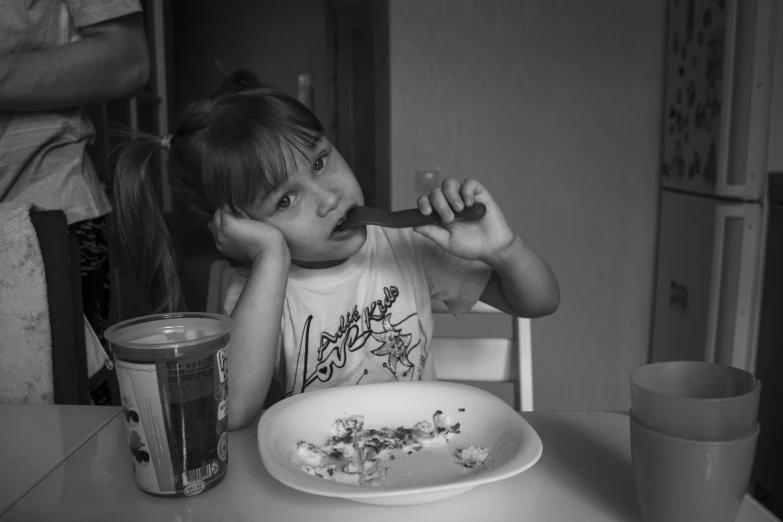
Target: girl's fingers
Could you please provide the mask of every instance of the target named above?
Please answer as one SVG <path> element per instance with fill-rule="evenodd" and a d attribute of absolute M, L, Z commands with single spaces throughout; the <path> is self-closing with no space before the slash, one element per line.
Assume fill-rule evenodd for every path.
<path fill-rule="evenodd" d="M 461 194 L 462 198 L 467 206 L 471 206 L 475 199 L 475 195 L 482 191 L 482 187 L 478 181 L 472 178 L 467 178 L 462 185 L 461 190 Z"/>
<path fill-rule="evenodd" d="M 430 194 L 430 201 L 434 209 L 444 223 L 450 223 L 454 218 L 454 214 L 452 209 L 443 192 L 440 188 L 434 188 Z"/>
<path fill-rule="evenodd" d="M 429 199 L 429 194 L 422 194 L 417 200 L 417 205 L 420 211 L 424 215 L 429 215 L 432 213 L 433 209 Z"/>
<path fill-rule="evenodd" d="M 452 178 L 447 178 L 443 183 L 443 193 L 446 199 L 453 210 L 458 212 L 464 209 L 465 205 L 462 197 L 460 193 L 460 189 L 461 185 L 460 182 Z"/>
<path fill-rule="evenodd" d="M 424 225 L 426 226 L 414 227 L 414 232 L 418 233 L 428 238 L 444 249 L 446 249 L 450 238 L 449 232 L 442 227 L 434 225 Z"/>

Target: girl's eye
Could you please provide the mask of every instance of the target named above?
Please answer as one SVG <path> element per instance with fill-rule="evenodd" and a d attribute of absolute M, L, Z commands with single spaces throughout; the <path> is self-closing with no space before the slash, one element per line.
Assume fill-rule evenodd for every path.
<path fill-rule="evenodd" d="M 277 206 L 280 209 L 288 208 L 291 204 L 292 202 L 290 196 L 287 195 L 280 199 Z"/>
<path fill-rule="evenodd" d="M 316 172 L 322 170 L 325 165 L 325 156 L 318 158 L 314 164 L 314 169 Z"/>

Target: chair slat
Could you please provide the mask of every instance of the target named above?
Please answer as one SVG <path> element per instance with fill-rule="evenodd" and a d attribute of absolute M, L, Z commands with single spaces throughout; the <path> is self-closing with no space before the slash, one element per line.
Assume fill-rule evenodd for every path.
<path fill-rule="evenodd" d="M 500 310 L 484 303 L 479 301 L 474 306 L 470 311 L 471 314 L 478 313 L 500 314 L 505 313 Z M 433 299 L 431 302 L 432 313 L 437 314 L 449 314 L 451 313 L 443 302 L 438 300 Z"/>
<path fill-rule="evenodd" d="M 516 370 L 514 360 L 513 345 L 510 339 L 481 339 L 447 338 L 441 337 L 432 339 L 431 348 L 431 355 L 434 359 L 435 369 L 438 379 L 471 382 L 516 382 Z"/>
<path fill-rule="evenodd" d="M 470 382 L 514 382 L 514 397 L 515 407 L 522 411 L 533 411 L 533 391 L 532 348 L 530 320 L 523 318 L 514 318 L 513 334 L 512 338 L 457 338 L 433 337 L 431 350 L 434 358 L 437 377 L 443 380 Z M 469 312 L 470 314 L 505 313 L 482 302 L 478 302 Z M 431 304 L 433 316 L 451 314 L 443 302 L 432 299 Z"/>

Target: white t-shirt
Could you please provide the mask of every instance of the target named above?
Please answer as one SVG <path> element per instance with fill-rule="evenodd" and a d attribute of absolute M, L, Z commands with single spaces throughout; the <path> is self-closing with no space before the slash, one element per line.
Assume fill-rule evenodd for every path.
<path fill-rule="evenodd" d="M 390 229 L 368 226 L 367 241 L 360 251 L 341 265 L 326 269 L 304 269 L 292 265 L 289 275 L 281 325 L 281 348 L 278 354 L 276 374 L 286 396 L 328 387 L 405 380 L 436 380 L 433 364 L 428 357 L 433 328 L 430 298 L 441 300 L 457 316 L 464 314 L 477 302 L 487 283 L 491 270 L 485 263 L 460 259 L 444 251 L 433 242 L 409 229 Z M 239 269 L 233 277 L 224 302 L 225 313 L 231 313 L 247 280 L 249 269 Z"/>

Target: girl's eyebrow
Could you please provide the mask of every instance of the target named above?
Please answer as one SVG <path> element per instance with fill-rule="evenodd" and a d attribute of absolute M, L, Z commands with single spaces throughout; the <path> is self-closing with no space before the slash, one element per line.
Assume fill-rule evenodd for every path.
<path fill-rule="evenodd" d="M 330 149 L 331 146 L 323 135 L 314 145 L 307 150 L 306 158 L 310 163 L 316 159 L 324 152 Z M 285 179 L 273 179 L 271 184 L 269 190 L 264 193 L 259 203 L 263 205 L 269 201 L 272 197 L 287 185 L 289 181 L 289 177 L 287 175 Z"/>
<path fill-rule="evenodd" d="M 269 190 L 264 193 L 259 204 L 263 205 L 269 200 L 284 187 L 288 184 L 288 176 L 284 179 L 273 179 Z"/>
<path fill-rule="evenodd" d="M 315 159 L 329 148 L 330 146 L 325 137 L 321 137 L 308 151 L 309 160 L 312 161 Z"/>

